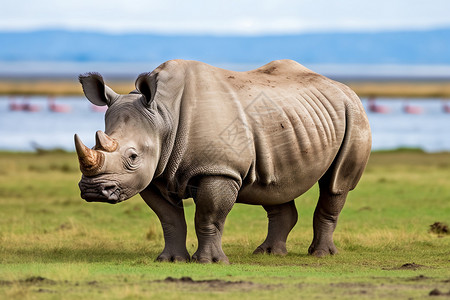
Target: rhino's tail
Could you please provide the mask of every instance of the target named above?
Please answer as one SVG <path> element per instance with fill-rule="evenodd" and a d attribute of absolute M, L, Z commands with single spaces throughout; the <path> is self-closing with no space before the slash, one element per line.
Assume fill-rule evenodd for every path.
<path fill-rule="evenodd" d="M 349 97 L 349 100 L 346 104 L 346 125 L 344 138 L 339 151 L 329 169 L 319 181 L 320 188 L 328 188 L 332 194 L 341 194 L 354 189 L 359 181 L 368 161 L 371 149 L 371 133 L 369 123 L 366 114 L 359 98 L 352 91 L 349 95 L 347 89 L 346 93 Z"/>

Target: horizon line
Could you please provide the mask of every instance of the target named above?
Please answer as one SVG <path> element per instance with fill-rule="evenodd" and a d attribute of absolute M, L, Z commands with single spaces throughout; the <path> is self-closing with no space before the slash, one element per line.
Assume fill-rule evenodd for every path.
<path fill-rule="evenodd" d="M 81 33 L 100 34 L 114 36 L 139 35 L 143 35 L 166 36 L 170 37 L 185 36 L 212 37 L 259 37 L 286 36 L 332 34 L 372 34 L 395 33 L 424 32 L 428 32 L 450 30 L 450 24 L 439 26 L 415 27 L 379 28 L 358 28 L 310 29 L 294 30 L 280 31 L 276 30 L 270 31 L 257 31 L 253 32 L 243 31 L 239 32 L 234 30 L 226 31 L 207 31 L 201 32 L 196 30 L 190 31 L 180 31 L 155 29 L 151 30 L 111 30 L 94 28 L 72 27 L 67 27 L 45 26 L 33 28 L 0 28 L 0 33 L 15 34 L 22 34 L 44 32 L 56 32 Z"/>

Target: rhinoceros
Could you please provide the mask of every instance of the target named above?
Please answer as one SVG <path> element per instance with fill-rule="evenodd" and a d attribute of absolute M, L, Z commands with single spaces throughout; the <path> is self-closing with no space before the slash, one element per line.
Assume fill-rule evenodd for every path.
<path fill-rule="evenodd" d="M 365 168 L 371 150 L 371 134 L 368 120 L 360 100 L 349 87 L 317 74 L 291 59 L 274 61 L 254 70 L 243 72 L 227 71 L 198 61 L 172 60 L 162 64 L 150 73 L 140 74 L 135 83 L 136 89 L 125 95 L 119 95 L 106 85 L 99 73 L 88 73 L 79 76 L 85 96 L 95 105 L 108 106 L 105 117 L 105 131 L 96 131 L 96 145 L 92 149 L 85 146 L 76 134 L 75 141 L 82 177 L 79 183 L 82 198 L 89 202 L 94 201 L 119 203 L 139 193 L 161 222 L 166 246 L 156 260 L 163 261 L 230 262 L 222 249 L 222 236 L 225 219 L 235 203 L 262 205 L 267 212 L 268 232 L 266 239 L 254 252 L 286 255 L 286 239 L 298 218 L 294 200 L 318 182 L 320 193 L 313 220 L 313 239 L 308 251 L 311 255 L 320 256 L 337 253 L 332 236 L 349 191 L 355 188 Z M 187 231 L 182 199 L 193 198 L 195 205 L 195 228 L 199 247 L 191 258 L 186 247 Z"/>

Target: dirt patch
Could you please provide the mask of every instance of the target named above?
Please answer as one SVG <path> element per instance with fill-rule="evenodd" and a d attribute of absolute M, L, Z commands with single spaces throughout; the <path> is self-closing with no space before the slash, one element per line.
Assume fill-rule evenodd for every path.
<path fill-rule="evenodd" d="M 415 270 L 420 269 L 426 267 L 423 265 L 417 264 L 413 262 L 414 263 L 408 263 L 404 264 L 400 267 L 397 269 L 404 270 Z"/>
<path fill-rule="evenodd" d="M 50 284 L 52 285 L 56 283 L 55 281 L 39 276 L 31 276 L 33 277 L 29 277 L 23 280 L 18 281 L 21 283 L 30 284 Z"/>
<path fill-rule="evenodd" d="M 408 281 L 423 281 L 431 279 L 433 279 L 424 275 L 419 275 L 408 279 Z"/>
<path fill-rule="evenodd" d="M 57 293 L 57 292 L 52 290 L 46 289 L 42 289 L 42 288 L 38 290 L 35 292 L 40 293 Z"/>
<path fill-rule="evenodd" d="M 184 277 L 178 278 L 168 277 L 163 280 L 158 280 L 154 282 L 173 283 L 186 286 L 193 287 L 201 287 L 202 289 L 207 288 L 215 290 L 225 290 L 231 288 L 235 288 L 240 290 L 259 289 L 266 289 L 271 288 L 271 286 L 256 284 L 252 282 L 244 281 L 228 281 L 216 279 L 206 280 L 195 280 L 190 277 Z"/>
<path fill-rule="evenodd" d="M 374 287 L 372 284 L 368 283 L 357 283 L 345 282 L 341 282 L 339 283 L 332 283 L 331 282 L 330 287 L 335 288 L 342 288 L 348 291 L 349 294 L 357 295 L 360 294 L 360 295 L 369 294 L 371 289 L 372 291 Z"/>
<path fill-rule="evenodd" d="M 430 225 L 430 232 L 438 235 L 441 236 L 450 234 L 450 230 L 448 225 L 444 223 L 440 222 L 435 222 L 434 224 Z"/>
<path fill-rule="evenodd" d="M 372 211 L 372 207 L 368 206 L 363 206 L 365 207 L 360 207 L 362 208 L 358 209 L 359 212 L 366 211 Z"/>
<path fill-rule="evenodd" d="M 59 228 L 55 229 L 58 231 L 70 230 L 73 229 L 73 225 L 71 223 L 65 222 L 67 223 L 64 223 L 57 227 Z"/>
<path fill-rule="evenodd" d="M 350 282 L 341 282 L 339 283 L 330 283 L 331 288 L 332 287 L 347 288 L 372 288 L 373 286 L 373 284 L 367 283 L 362 283 L 354 282 L 356 283 Z"/>
<path fill-rule="evenodd" d="M 389 268 L 383 268 L 383 270 L 416 270 L 424 268 L 428 268 L 427 267 L 423 265 L 417 264 L 413 262 L 414 263 L 406 263 L 399 267 Z"/>
<path fill-rule="evenodd" d="M 4 286 L 11 285 L 14 283 L 11 281 L 0 280 L 0 286 Z"/>
<path fill-rule="evenodd" d="M 450 291 L 446 293 L 441 291 L 440 290 L 436 288 L 431 291 L 430 290 L 429 296 L 450 296 Z"/>
<path fill-rule="evenodd" d="M 34 276 L 15 281 L 10 281 L 0 280 L 0 286 L 9 285 L 11 285 L 15 283 L 21 284 L 34 285 L 43 284 L 52 285 L 56 284 L 56 282 L 52 280 L 39 276 Z"/>

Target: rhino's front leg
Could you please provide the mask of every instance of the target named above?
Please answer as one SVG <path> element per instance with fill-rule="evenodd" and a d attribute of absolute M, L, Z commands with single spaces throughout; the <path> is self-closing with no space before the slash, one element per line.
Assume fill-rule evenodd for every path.
<path fill-rule="evenodd" d="M 222 237 L 225 219 L 233 206 L 236 200 L 239 188 L 237 183 L 229 178 L 216 176 L 201 178 L 195 199 L 196 204 L 195 223 L 195 227 L 198 240 L 198 248 L 192 258 L 195 261 L 202 263 L 220 262 L 225 263 L 229 263 L 227 256 L 223 253 L 221 239 Z"/>
<path fill-rule="evenodd" d="M 190 256 L 186 248 L 186 239 L 187 229 L 182 202 L 177 206 L 171 203 L 161 196 L 159 192 L 155 188 L 150 186 L 140 193 L 141 196 L 147 204 L 157 215 L 162 225 L 165 243 L 165 247 L 161 254 L 157 258 L 158 261 L 190 261 Z"/>

